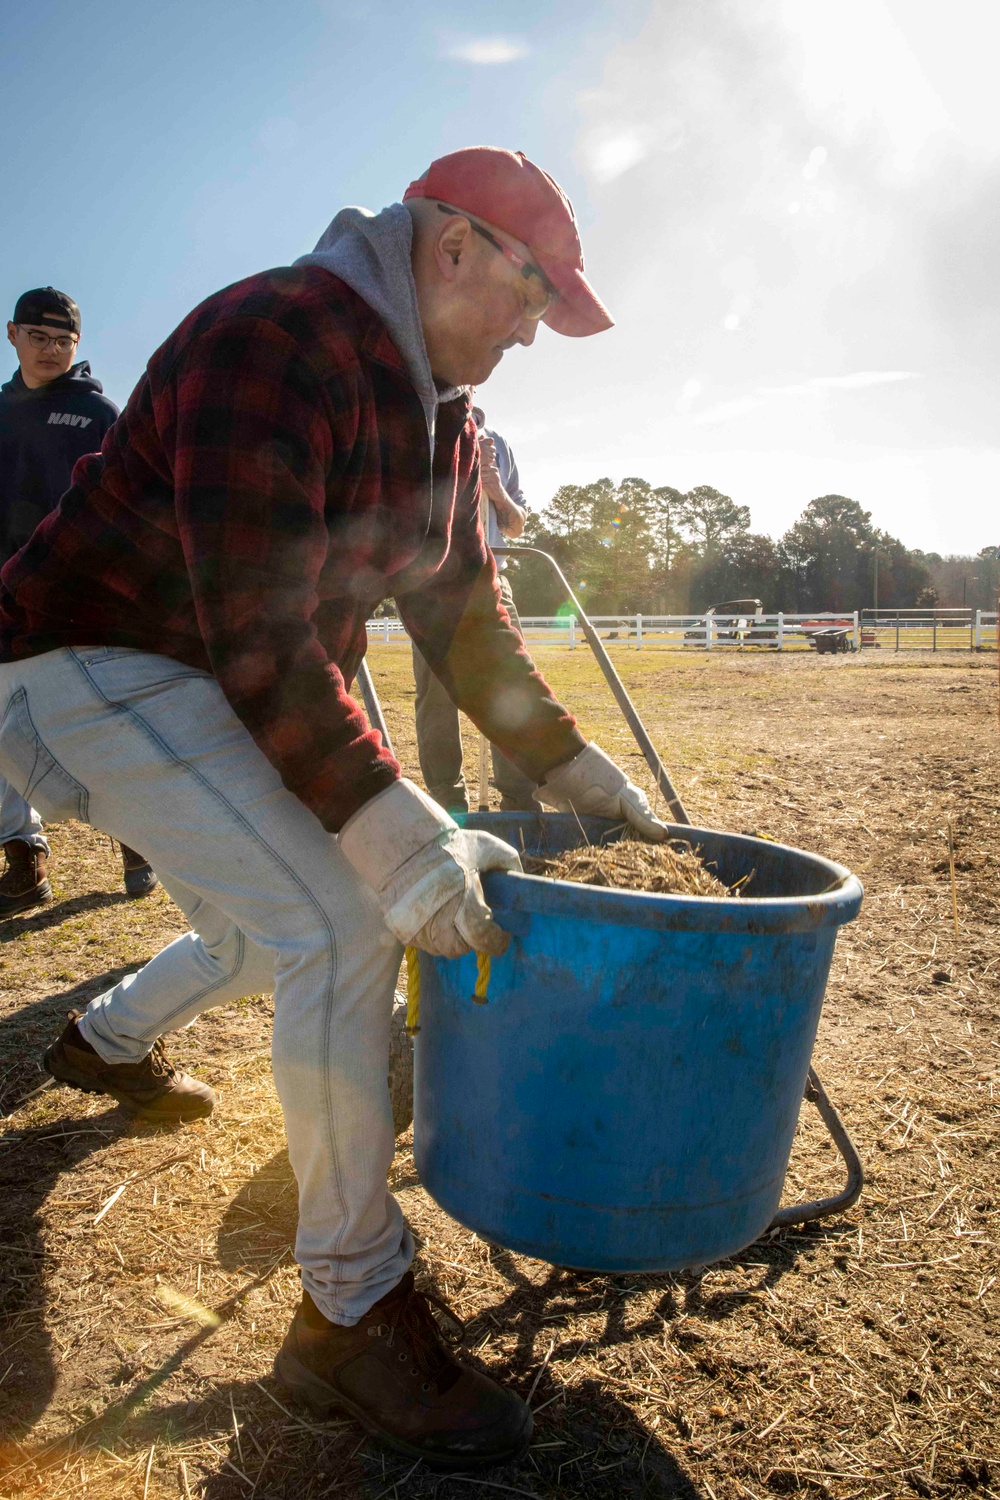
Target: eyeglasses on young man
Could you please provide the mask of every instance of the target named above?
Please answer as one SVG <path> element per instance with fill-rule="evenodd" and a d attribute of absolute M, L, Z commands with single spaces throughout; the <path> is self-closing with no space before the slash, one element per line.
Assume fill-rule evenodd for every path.
<path fill-rule="evenodd" d="M 15 324 L 19 331 L 26 333 L 31 346 L 37 350 L 43 350 L 51 344 L 60 354 L 66 354 L 73 350 L 78 342 L 78 335 L 74 334 L 53 335 L 47 335 L 38 330 L 27 328 L 23 325 Z"/>

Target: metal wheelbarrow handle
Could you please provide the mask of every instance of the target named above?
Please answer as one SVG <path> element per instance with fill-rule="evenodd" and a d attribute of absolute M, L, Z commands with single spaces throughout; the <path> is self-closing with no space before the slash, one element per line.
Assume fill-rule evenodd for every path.
<path fill-rule="evenodd" d="M 372 727 L 378 730 L 389 753 L 394 754 L 389 732 L 366 658 L 362 658 L 357 670 L 356 679 L 361 689 L 367 716 Z"/>
<path fill-rule="evenodd" d="M 542 558 L 549 563 L 561 583 L 581 625 L 582 630 L 615 697 L 664 798 L 672 821 L 679 824 L 689 825 L 691 821 L 639 715 L 599 638 L 558 564 L 552 556 L 537 548 L 524 546 L 515 548 L 495 547 L 491 549 L 495 554 L 513 557 L 523 554 L 531 554 Z"/>

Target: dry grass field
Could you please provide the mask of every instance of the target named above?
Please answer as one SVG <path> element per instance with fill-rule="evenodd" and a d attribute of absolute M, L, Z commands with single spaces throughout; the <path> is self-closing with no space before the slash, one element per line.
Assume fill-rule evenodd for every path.
<path fill-rule="evenodd" d="M 697 823 L 765 834 L 838 859 L 859 873 L 867 891 L 860 919 L 840 935 L 814 1061 L 863 1156 L 868 1186 L 853 1211 L 808 1228 L 774 1233 L 722 1265 L 671 1277 L 582 1277 L 487 1246 L 442 1213 L 421 1190 L 404 1136 L 392 1177 L 419 1241 L 418 1274 L 467 1321 L 470 1356 L 533 1399 L 535 1442 L 522 1463 L 484 1475 L 441 1477 L 386 1456 L 350 1422 L 319 1423 L 291 1406 L 271 1377 L 271 1360 L 298 1297 L 292 1245 L 296 1206 L 268 1064 L 270 1001 L 256 997 L 212 1014 L 169 1042 L 170 1054 L 213 1084 L 221 1099 L 213 1119 L 169 1133 L 138 1126 L 108 1101 L 45 1085 L 39 1057 L 66 1014 L 150 956 L 184 924 L 164 894 L 127 904 L 108 840 L 74 823 L 53 829 L 55 902 L 0 925 L 0 1495 L 23 1497 L 233 1500 L 466 1500 L 516 1494 L 546 1500 L 795 1495 L 872 1500 L 893 1496 L 1000 1496 L 1000 1305 L 997 1099 L 1000 1056 L 1000 750 L 995 659 L 971 655 L 759 656 L 617 650 L 616 661 Z M 648 786 L 650 781 L 588 652 L 540 651 L 539 662 L 582 726 Z M 416 774 L 407 648 L 373 647 L 370 661 L 402 762 Z M 785 1191 L 788 1202 L 838 1185 L 838 1158 L 805 1105 Z M 950 817 L 956 838 L 958 935 L 954 923 L 946 834 Z"/>

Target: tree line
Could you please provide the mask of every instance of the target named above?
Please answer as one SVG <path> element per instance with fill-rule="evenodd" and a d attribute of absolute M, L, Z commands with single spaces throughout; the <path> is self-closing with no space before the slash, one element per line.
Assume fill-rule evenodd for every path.
<path fill-rule="evenodd" d="M 795 523 L 777 540 L 751 530 L 750 509 L 708 485 L 685 492 L 630 476 L 617 484 L 605 477 L 587 485 L 562 485 L 543 512 L 530 514 L 520 543 L 541 548 L 556 558 L 589 614 L 679 614 L 700 612 L 714 603 L 737 598 L 760 598 L 767 612 L 846 611 L 871 607 L 877 598 L 880 607 L 907 608 L 938 605 L 946 577 L 965 577 L 965 601 L 970 607 L 995 608 L 999 547 L 985 548 L 977 558 L 946 558 L 916 551 L 872 524 L 870 513 L 848 496 L 827 495 L 811 500 Z M 553 615 L 564 602 L 557 581 L 541 559 L 526 557 L 515 563 L 517 606 L 524 615 Z"/>

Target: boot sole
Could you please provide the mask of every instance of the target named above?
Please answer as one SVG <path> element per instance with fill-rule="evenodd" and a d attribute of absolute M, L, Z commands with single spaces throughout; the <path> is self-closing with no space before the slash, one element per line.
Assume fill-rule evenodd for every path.
<path fill-rule="evenodd" d="M 211 1115 L 214 1105 L 204 1104 L 185 1113 L 169 1114 L 148 1109 L 123 1092 L 97 1083 L 87 1075 L 65 1065 L 59 1065 L 54 1056 L 54 1047 L 48 1047 L 43 1058 L 43 1066 L 55 1081 L 81 1092 L 112 1097 L 131 1113 L 151 1122 L 172 1124 L 188 1122 Z"/>
<path fill-rule="evenodd" d="M 461 1456 L 433 1455 L 421 1448 L 391 1434 L 374 1422 L 369 1414 L 316 1375 L 283 1348 L 276 1357 L 274 1364 L 275 1378 L 298 1400 L 307 1406 L 316 1416 L 327 1417 L 332 1407 L 346 1411 L 371 1435 L 392 1449 L 412 1459 L 423 1461 L 429 1469 L 443 1473 L 491 1468 L 518 1459 L 528 1450 L 533 1430 L 533 1420 L 528 1409 L 525 1430 L 517 1442 L 507 1449 L 482 1456 Z"/>
<path fill-rule="evenodd" d="M 52 900 L 52 888 L 47 878 L 42 884 L 21 896 L 5 898 L 0 903 L 0 920 L 10 915 L 47 903 Z"/>

